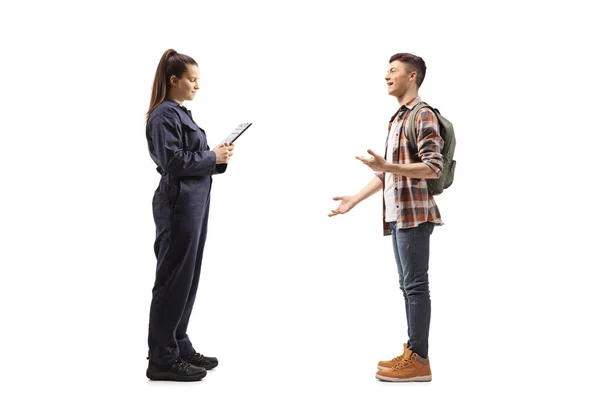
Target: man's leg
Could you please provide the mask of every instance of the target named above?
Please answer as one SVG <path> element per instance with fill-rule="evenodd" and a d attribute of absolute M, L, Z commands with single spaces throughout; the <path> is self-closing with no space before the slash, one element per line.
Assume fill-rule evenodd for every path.
<path fill-rule="evenodd" d="M 379 380 L 398 382 L 424 382 L 431 381 L 431 370 L 428 356 L 428 342 L 431 307 L 429 293 L 428 273 L 429 251 L 429 241 L 434 225 L 430 223 L 424 223 L 415 228 L 401 229 L 395 231 L 395 239 L 401 270 L 401 278 L 408 305 L 409 343 L 400 359 L 395 361 L 394 365 L 390 368 L 380 368 L 376 376 Z"/>
<path fill-rule="evenodd" d="M 409 348 L 425 359 L 428 355 L 428 342 L 431 312 L 431 307 L 428 277 L 430 241 L 430 236 L 433 231 L 434 225 L 428 222 L 413 228 L 396 230 L 396 244 L 402 268 L 401 274 L 401 281 L 403 281 L 404 291 L 407 301 L 407 314 L 409 330 Z"/>
<path fill-rule="evenodd" d="M 391 224 L 392 237 L 392 241 L 395 259 L 396 261 L 399 278 L 399 286 L 402 293 L 404 299 L 405 311 L 405 315 L 407 323 L 408 334 L 408 338 L 410 338 L 411 332 L 410 327 L 409 316 L 409 312 L 408 297 L 404 285 L 404 276 L 400 254 L 400 249 L 399 251 L 396 230 L 396 222 Z"/>

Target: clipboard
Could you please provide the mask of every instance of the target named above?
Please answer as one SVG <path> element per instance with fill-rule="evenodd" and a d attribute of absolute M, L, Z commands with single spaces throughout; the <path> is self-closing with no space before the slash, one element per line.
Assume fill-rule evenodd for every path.
<path fill-rule="evenodd" d="M 224 139 L 220 144 L 227 143 L 232 143 L 240 137 L 252 124 L 253 123 L 242 123 L 237 126 L 235 130 Z"/>

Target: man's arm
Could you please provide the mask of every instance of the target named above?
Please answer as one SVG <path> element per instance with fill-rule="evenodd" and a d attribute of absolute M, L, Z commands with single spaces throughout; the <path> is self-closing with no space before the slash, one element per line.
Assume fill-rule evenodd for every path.
<path fill-rule="evenodd" d="M 434 171 L 430 165 L 420 162 L 421 163 L 401 164 L 393 164 L 389 163 L 383 171 L 386 172 L 395 174 L 399 174 L 410 178 L 423 179 L 434 179 L 440 176 Z"/>
<path fill-rule="evenodd" d="M 443 157 L 441 153 L 444 145 L 444 141 L 440 134 L 439 124 L 435 115 L 430 109 L 425 108 L 419 111 L 416 120 L 418 157 L 422 162 L 406 164 L 395 164 L 388 162 L 381 156 L 370 150 L 367 151 L 373 157 L 369 159 L 364 157 L 355 157 L 375 171 L 380 173 L 383 172 L 402 175 L 410 178 L 423 179 L 433 179 L 437 178 L 441 175 L 443 167 Z"/>
<path fill-rule="evenodd" d="M 429 165 L 422 162 L 418 163 L 404 164 L 395 164 L 387 162 L 384 158 L 373 151 L 369 149 L 368 153 L 374 157 L 369 159 L 364 157 L 359 156 L 355 157 L 375 171 L 378 172 L 376 178 L 379 182 L 383 182 L 383 172 L 402 175 L 411 178 L 419 178 L 417 179 L 426 178 L 437 178 L 438 176 L 434 170 Z"/>
<path fill-rule="evenodd" d="M 382 180 L 378 177 L 374 177 L 362 190 L 353 196 L 352 196 L 355 201 L 355 205 L 359 203 L 373 195 L 383 188 L 383 184 Z"/>
<path fill-rule="evenodd" d="M 354 206 L 376 193 L 383 188 L 383 184 L 382 180 L 379 176 L 375 176 L 360 192 L 352 196 L 338 196 L 333 198 L 332 200 L 341 201 L 337 209 L 332 211 L 328 216 L 331 217 L 340 214 L 344 214 L 351 210 Z"/>

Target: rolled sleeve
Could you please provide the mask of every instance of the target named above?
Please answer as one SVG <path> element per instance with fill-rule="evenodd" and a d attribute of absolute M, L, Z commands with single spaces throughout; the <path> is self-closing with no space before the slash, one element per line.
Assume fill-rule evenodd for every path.
<path fill-rule="evenodd" d="M 428 108 L 422 108 L 416 116 L 416 128 L 418 147 L 418 156 L 423 163 L 427 165 L 433 170 L 437 177 L 441 176 L 444 164 L 442 152 L 444 141 L 440 133 L 440 129 L 438 120 L 433 111 Z"/>

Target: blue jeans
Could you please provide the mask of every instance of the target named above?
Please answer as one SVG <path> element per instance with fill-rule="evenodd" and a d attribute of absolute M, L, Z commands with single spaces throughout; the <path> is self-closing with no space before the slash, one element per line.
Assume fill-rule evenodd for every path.
<path fill-rule="evenodd" d="M 409 348 L 425 359 L 428 355 L 428 342 L 431 312 L 431 305 L 429 291 L 428 273 L 430 236 L 434 228 L 434 224 L 429 222 L 421 224 L 414 228 L 396 229 L 396 222 L 391 222 L 390 227 L 392 231 L 393 247 L 399 275 L 400 288 L 404 297 L 409 339 L 408 344 Z"/>

